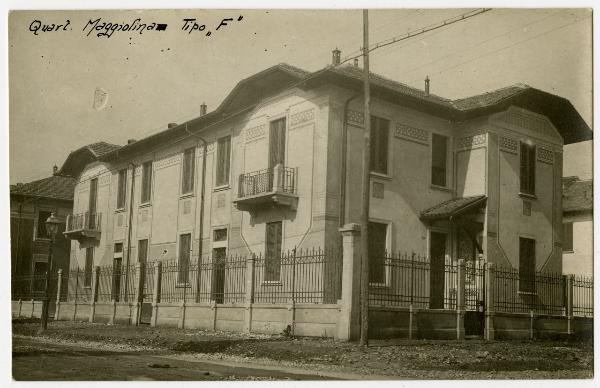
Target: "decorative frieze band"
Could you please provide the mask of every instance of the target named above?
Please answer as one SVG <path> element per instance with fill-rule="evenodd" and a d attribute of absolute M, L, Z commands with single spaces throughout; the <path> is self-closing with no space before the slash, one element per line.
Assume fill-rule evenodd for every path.
<path fill-rule="evenodd" d="M 395 137 L 399 138 L 403 138 L 421 143 L 425 145 L 429 145 L 429 132 L 419 128 L 414 127 L 399 123 L 397 123 L 395 129 Z"/>
<path fill-rule="evenodd" d="M 364 126 L 365 121 L 364 120 L 364 112 L 356 111 L 352 110 L 348 110 L 347 113 L 347 118 L 346 118 L 348 123 L 360 126 Z"/>
<path fill-rule="evenodd" d="M 537 160 L 541 162 L 549 164 L 553 164 L 554 162 L 554 155 L 553 151 L 545 148 L 538 147 L 537 150 Z"/>
<path fill-rule="evenodd" d="M 266 124 L 261 125 L 246 129 L 246 141 L 254 140 L 255 139 L 264 136 L 266 133 Z"/>
<path fill-rule="evenodd" d="M 307 110 L 296 113 L 291 115 L 290 120 L 290 126 L 296 126 L 301 124 L 307 122 L 314 120 L 314 108 L 312 108 Z"/>
<path fill-rule="evenodd" d="M 154 168 L 155 170 L 159 170 L 180 163 L 181 157 L 180 153 L 169 157 L 166 157 L 162 159 L 158 160 L 154 162 Z"/>
<path fill-rule="evenodd" d="M 510 153 L 517 154 L 518 152 L 518 141 L 514 139 L 506 137 L 501 136 L 499 142 L 501 152 L 502 151 Z"/>
<path fill-rule="evenodd" d="M 456 143 L 456 148 L 461 149 L 466 149 L 475 147 L 481 145 L 485 144 L 486 138 L 486 134 L 480 134 L 472 136 L 466 137 L 465 137 L 458 139 Z"/>

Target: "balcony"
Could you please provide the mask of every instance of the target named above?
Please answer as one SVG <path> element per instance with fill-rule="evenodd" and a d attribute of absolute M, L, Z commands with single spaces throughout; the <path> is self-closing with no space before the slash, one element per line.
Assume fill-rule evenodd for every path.
<path fill-rule="evenodd" d="M 278 165 L 272 168 L 239 175 L 238 196 L 233 202 L 237 209 L 243 211 L 248 211 L 253 215 L 258 210 L 276 207 L 282 207 L 296 210 L 297 206 L 298 198 L 296 191 L 297 168 L 291 168 Z"/>
<path fill-rule="evenodd" d="M 87 239 L 94 239 L 99 240 L 101 232 L 100 228 L 101 222 L 101 213 L 94 213 L 86 212 L 79 214 L 71 215 L 67 216 L 65 232 L 63 233 L 66 238 L 81 241 Z"/>

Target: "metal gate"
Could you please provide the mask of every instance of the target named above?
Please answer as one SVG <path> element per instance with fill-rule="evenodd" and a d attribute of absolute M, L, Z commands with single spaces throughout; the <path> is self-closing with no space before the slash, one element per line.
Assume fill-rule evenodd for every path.
<path fill-rule="evenodd" d="M 485 291 L 485 262 L 479 260 L 475 261 L 467 261 L 465 264 L 465 308 L 464 327 L 466 336 L 483 336 L 485 325 L 485 302 L 486 298 Z"/>

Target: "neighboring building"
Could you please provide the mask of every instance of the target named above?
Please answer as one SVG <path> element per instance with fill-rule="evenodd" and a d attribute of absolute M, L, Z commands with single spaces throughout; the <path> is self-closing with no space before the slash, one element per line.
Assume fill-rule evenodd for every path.
<path fill-rule="evenodd" d="M 593 180 L 581 180 L 577 177 L 565 177 L 563 180 L 563 225 L 564 229 L 563 236 L 563 273 L 580 275 L 593 276 Z"/>
<path fill-rule="evenodd" d="M 169 125 L 168 129 L 120 148 L 87 165 L 78 177 L 73 210 L 66 233 L 72 241 L 72 265 L 80 265 L 91 276 L 93 266 L 176 258 L 183 264 L 198 256 L 217 257 L 231 253 L 261 253 L 271 263 L 263 285 L 277 286 L 280 274 L 277 268 L 280 252 L 295 248 L 338 247 L 341 240 L 339 226 L 360 221 L 363 130 L 362 69 L 350 66 L 338 66 L 311 73 L 281 63 L 239 82 L 217 109 L 185 123 Z M 473 97 L 453 101 L 430 94 L 428 81 L 425 92 L 373 74 L 371 80 L 371 185 L 369 247 L 374 264 L 388 252 L 414 252 L 431 257 L 432 271 L 442 269 L 445 261 L 478 260 L 514 267 L 529 277 L 535 270 L 562 272 L 562 145 L 592 138 L 591 131 L 568 100 L 525 85 L 516 85 Z M 371 270 L 371 281 L 379 286 L 388 282 L 386 271 Z M 209 143 L 206 156 L 200 136 Z"/>
<path fill-rule="evenodd" d="M 52 176 L 27 183 L 10 185 L 11 231 L 11 275 L 16 278 L 34 275 L 43 275 L 48 269 L 48 258 L 50 238 L 46 230 L 45 221 L 53 211 L 59 219 L 66 220 L 73 208 L 73 195 L 76 182 L 76 178 L 87 163 L 97 158 L 107 151 L 115 150 L 116 146 L 101 142 L 83 147 L 71 153 L 60 170 L 55 166 Z M 69 270 L 71 242 L 63 236 L 64 226 L 62 230 L 58 233 L 53 248 L 53 268 L 58 269 Z M 39 291 L 43 289 L 44 283 L 32 281 L 29 285 L 23 282 L 18 283 L 20 287 L 28 288 L 12 291 L 25 294 L 30 291 Z"/>

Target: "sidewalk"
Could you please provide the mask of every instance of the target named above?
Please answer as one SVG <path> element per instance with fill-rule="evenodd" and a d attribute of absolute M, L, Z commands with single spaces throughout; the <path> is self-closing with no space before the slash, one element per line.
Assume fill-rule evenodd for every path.
<path fill-rule="evenodd" d="M 31 337 L 56 343 L 74 343 L 78 345 L 107 349 L 145 352 L 190 361 L 215 362 L 219 364 L 242 365 L 277 370 L 318 371 L 324 376 L 355 379 L 364 378 L 439 379 L 500 379 L 591 378 L 593 374 L 593 343 L 535 341 L 511 342 L 473 340 L 460 342 L 411 340 L 373 341 L 366 350 L 354 343 L 340 342 L 328 339 L 302 338 L 290 338 L 280 335 L 270 335 L 183 330 L 171 328 L 154 328 L 147 326 L 109 326 L 101 324 L 66 322 L 51 322 L 42 339 L 36 334 L 40 323 L 30 320 L 13 320 L 13 335 Z"/>

